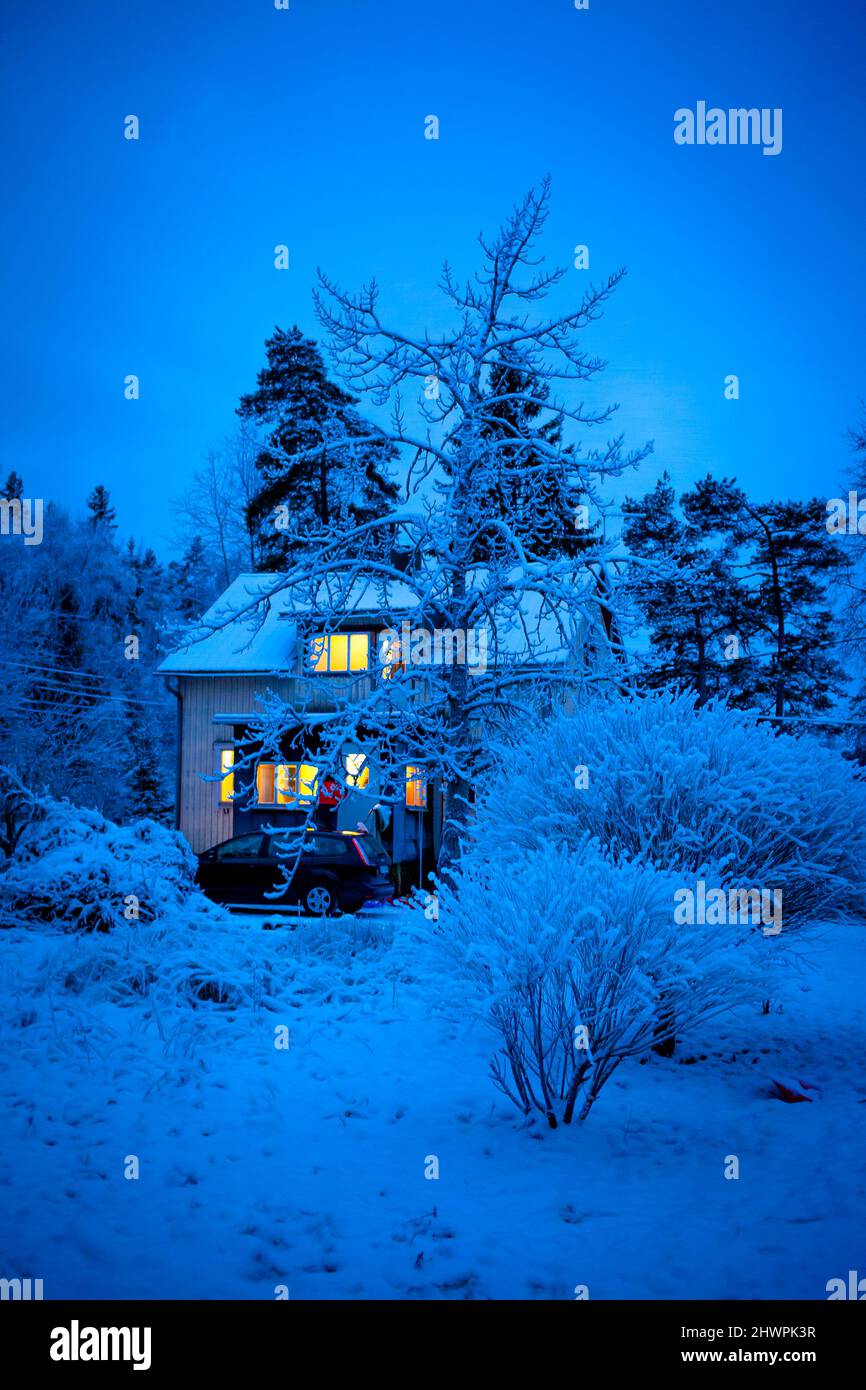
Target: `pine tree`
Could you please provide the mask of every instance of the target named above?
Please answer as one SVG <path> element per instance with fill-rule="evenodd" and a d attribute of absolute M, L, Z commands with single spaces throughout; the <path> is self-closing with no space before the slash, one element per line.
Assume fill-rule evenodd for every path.
<path fill-rule="evenodd" d="M 7 500 L 22 499 L 24 492 L 24 485 L 23 480 L 19 474 L 13 469 L 10 473 L 4 485 L 0 496 Z"/>
<path fill-rule="evenodd" d="M 100 483 L 93 490 L 87 499 L 87 506 L 90 513 L 90 523 L 93 528 L 103 527 L 110 531 L 116 529 L 116 510 L 112 507 L 109 491 Z"/>
<path fill-rule="evenodd" d="M 723 693 L 735 704 L 761 707 L 776 714 L 821 712 L 831 707 L 831 696 L 839 690 L 843 673 L 833 653 L 833 630 L 827 588 L 843 560 L 839 548 L 826 532 L 824 504 L 820 500 L 753 503 L 733 480 L 706 478 L 680 496 L 679 508 L 667 473 L 641 501 L 626 499 L 623 538 L 635 559 L 628 586 L 648 630 L 653 659 L 645 675 L 646 685 L 688 684 L 704 698 Z"/>
<path fill-rule="evenodd" d="M 756 700 L 770 707 L 775 716 L 824 712 L 832 707 L 832 698 L 841 691 L 844 673 L 835 654 L 834 623 L 827 590 L 845 562 L 843 552 L 826 530 L 826 502 L 819 498 L 753 503 L 734 480 L 706 477 L 682 498 L 693 530 L 706 537 L 718 536 L 729 552 L 732 572 L 737 576 L 742 597 L 739 612 L 752 666 L 750 682 Z"/>
<path fill-rule="evenodd" d="M 735 606 L 736 584 L 723 553 L 711 553 L 698 529 L 680 513 L 667 471 L 642 499 L 626 498 L 622 508 L 626 519 L 621 536 L 633 559 L 629 569 L 628 591 L 636 604 L 649 635 L 651 658 L 644 668 L 641 682 L 650 688 L 679 684 L 692 686 L 703 700 L 727 687 L 730 669 L 724 662 L 721 641 L 730 630 L 730 612 Z"/>
<path fill-rule="evenodd" d="M 274 571 L 286 568 L 291 557 L 304 550 L 316 535 L 342 519 L 346 525 L 362 524 L 389 510 L 398 492 L 386 472 L 395 452 L 383 435 L 355 411 L 356 398 L 328 379 L 320 350 L 295 327 L 286 332 L 278 327 L 265 344 L 267 366 L 259 372 L 257 390 L 242 397 L 237 414 L 245 421 L 254 422 L 266 431 L 264 443 L 255 461 L 261 477 L 259 489 L 249 504 L 248 517 L 260 535 L 263 566 Z"/>

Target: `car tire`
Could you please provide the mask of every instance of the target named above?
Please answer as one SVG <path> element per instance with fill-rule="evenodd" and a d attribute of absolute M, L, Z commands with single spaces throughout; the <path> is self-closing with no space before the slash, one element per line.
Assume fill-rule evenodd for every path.
<path fill-rule="evenodd" d="M 319 917 L 331 917 L 341 911 L 341 902 L 338 892 L 332 884 L 323 882 L 314 882 L 304 890 L 303 901 L 304 909 L 309 915 Z"/>

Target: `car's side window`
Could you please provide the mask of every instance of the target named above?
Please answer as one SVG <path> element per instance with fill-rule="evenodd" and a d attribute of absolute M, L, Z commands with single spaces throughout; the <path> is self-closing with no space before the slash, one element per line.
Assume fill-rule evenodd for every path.
<path fill-rule="evenodd" d="M 332 839 L 319 836 L 314 836 L 313 853 L 318 856 L 331 858 L 345 855 L 348 851 L 348 846 L 345 840 L 336 837 Z"/>
<path fill-rule="evenodd" d="M 283 860 L 289 858 L 293 859 L 298 855 L 299 848 L 304 853 L 313 853 L 312 836 L 307 836 L 299 843 L 298 835 L 287 835 L 283 834 L 271 836 L 268 843 L 267 851 L 268 857 Z"/>
<path fill-rule="evenodd" d="M 263 837 L 261 834 L 251 834 L 233 839 L 218 847 L 215 852 L 215 857 L 221 861 L 255 858 L 260 855 Z"/>

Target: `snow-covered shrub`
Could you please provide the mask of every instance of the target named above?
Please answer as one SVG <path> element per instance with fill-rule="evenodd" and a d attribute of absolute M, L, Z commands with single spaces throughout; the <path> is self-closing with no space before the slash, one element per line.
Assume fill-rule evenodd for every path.
<path fill-rule="evenodd" d="M 594 842 L 571 845 L 522 849 L 504 865 L 479 852 L 466 856 L 452 884 L 441 885 L 438 922 L 431 936 L 455 1015 L 480 1017 L 496 1031 L 499 1041 L 491 1068 L 495 1083 L 522 1111 L 539 1110 L 552 1126 L 585 1117 L 615 1068 L 626 1058 L 647 1052 L 665 1031 L 663 1019 L 674 1016 L 680 1029 L 754 996 L 757 979 L 767 970 L 774 945 L 755 927 L 675 924 L 671 880 L 643 864 L 626 862 L 614 866 Z"/>
<path fill-rule="evenodd" d="M 553 842 L 571 844 L 585 835 L 598 840 L 613 861 L 635 860 L 676 874 L 684 887 L 703 877 L 711 886 L 782 889 L 785 928 L 817 912 L 824 917 L 862 912 L 866 883 L 866 783 L 856 778 L 848 761 L 807 734 L 796 739 L 718 702 L 699 707 L 691 694 L 663 694 L 590 702 L 546 724 L 527 730 L 487 786 L 479 802 L 476 832 L 489 854 L 507 854 Z"/>
<path fill-rule="evenodd" d="M 121 827 L 94 811 L 42 797 L 33 797 L 33 817 L 11 855 L 0 866 L 0 923 L 7 925 L 50 924 L 64 930 L 108 930 L 130 922 L 151 923 L 199 893 L 194 884 L 195 858 L 182 836 L 146 819 Z"/>

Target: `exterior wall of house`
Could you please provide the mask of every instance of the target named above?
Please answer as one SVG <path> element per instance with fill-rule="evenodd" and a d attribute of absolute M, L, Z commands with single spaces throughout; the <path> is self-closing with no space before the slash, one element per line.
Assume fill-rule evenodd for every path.
<path fill-rule="evenodd" d="M 233 830 L 232 807 L 219 805 L 219 783 L 203 779 L 218 770 L 220 745 L 231 744 L 234 736 L 234 725 L 213 723 L 215 714 L 250 712 L 256 710 L 256 696 L 270 689 L 285 699 L 295 698 L 295 682 L 290 679 L 280 681 L 270 677 L 184 676 L 177 678 L 181 701 L 179 803 L 177 810 L 177 824 L 196 854 L 232 836 Z"/>
<path fill-rule="evenodd" d="M 181 702 L 177 825 L 196 853 L 261 824 L 273 824 L 276 817 L 297 818 L 295 814 L 270 808 L 240 807 L 219 804 L 219 782 L 204 780 L 218 771 L 220 747 L 234 744 L 235 724 L 213 722 L 217 714 L 247 715 L 257 710 L 256 698 L 271 690 L 283 700 L 297 702 L 304 686 L 311 710 L 324 711 L 333 703 L 327 699 L 327 688 L 321 678 L 312 690 L 308 682 L 291 677 L 280 680 L 270 676 L 177 676 Z M 398 800 L 390 809 L 389 837 L 394 864 L 407 866 L 401 877 L 415 883 L 419 864 L 424 877 L 433 865 L 438 838 L 434 806 L 438 805 L 438 793 L 430 786 L 427 812 L 408 808 Z M 357 808 L 346 806 L 344 814 L 354 826 L 358 815 Z"/>

